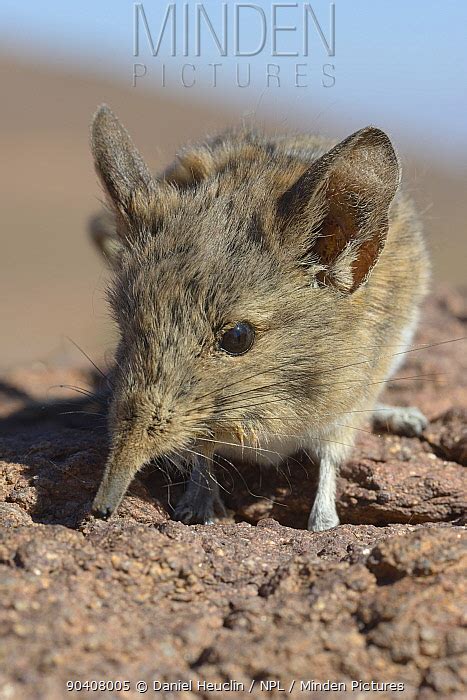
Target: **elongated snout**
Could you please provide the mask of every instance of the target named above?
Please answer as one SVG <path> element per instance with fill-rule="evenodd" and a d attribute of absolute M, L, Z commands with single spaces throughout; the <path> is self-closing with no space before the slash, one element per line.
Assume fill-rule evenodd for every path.
<path fill-rule="evenodd" d="M 174 420 L 173 401 L 166 397 L 164 405 L 157 396 L 151 396 L 146 389 L 137 392 L 133 390 L 119 393 L 114 396 L 111 408 L 110 419 L 111 447 L 100 486 L 92 505 L 92 512 L 96 517 L 108 519 L 118 507 L 134 477 L 140 469 L 152 459 L 163 457 L 174 450 L 179 451 L 192 436 L 184 430 L 183 419 L 178 423 Z"/>
<path fill-rule="evenodd" d="M 92 512 L 97 518 L 108 519 L 118 507 L 134 477 L 139 470 L 144 466 L 148 459 L 128 449 L 127 448 L 112 450 L 107 462 L 102 480 L 92 505 Z"/>

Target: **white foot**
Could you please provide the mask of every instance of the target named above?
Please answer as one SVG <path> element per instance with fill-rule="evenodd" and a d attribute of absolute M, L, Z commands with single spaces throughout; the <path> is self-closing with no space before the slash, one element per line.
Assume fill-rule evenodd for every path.
<path fill-rule="evenodd" d="M 383 405 L 378 405 L 372 417 L 373 426 L 375 430 L 383 430 L 398 435 L 410 437 L 420 436 L 428 425 L 428 421 L 421 411 L 415 407 L 394 407 Z"/>
<path fill-rule="evenodd" d="M 339 519 L 335 507 L 329 508 L 328 510 L 316 508 L 316 503 L 311 510 L 308 522 L 308 530 L 316 532 L 328 530 L 339 525 Z"/>

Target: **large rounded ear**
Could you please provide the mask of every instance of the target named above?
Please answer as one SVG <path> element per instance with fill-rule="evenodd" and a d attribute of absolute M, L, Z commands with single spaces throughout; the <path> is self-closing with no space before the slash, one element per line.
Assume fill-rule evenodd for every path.
<path fill-rule="evenodd" d="M 106 105 L 102 105 L 94 116 L 91 129 L 91 147 L 96 170 L 107 195 L 110 204 L 116 215 L 117 230 L 120 236 L 126 240 L 131 236 L 131 221 L 138 213 L 138 206 L 143 209 L 145 204 L 149 202 L 156 189 L 155 181 L 139 153 L 133 144 L 127 131 L 120 123 L 118 119 Z"/>
<path fill-rule="evenodd" d="M 291 247 L 294 255 L 299 250 L 302 264 L 310 263 L 314 265 L 319 283 L 332 285 L 345 292 L 353 292 L 366 281 L 384 246 L 387 234 L 389 208 L 400 182 L 400 165 L 388 136 L 380 130 L 373 127 L 366 127 L 348 137 L 316 161 L 279 200 L 277 210 L 281 225 L 284 247 Z"/>

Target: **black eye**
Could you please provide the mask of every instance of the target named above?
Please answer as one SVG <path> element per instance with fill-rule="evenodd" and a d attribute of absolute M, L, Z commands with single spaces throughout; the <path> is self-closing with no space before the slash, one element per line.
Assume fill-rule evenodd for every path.
<path fill-rule="evenodd" d="M 253 344 L 255 336 L 254 329 L 246 322 L 238 322 L 235 326 L 226 331 L 221 337 L 219 345 L 221 349 L 231 355 L 240 355 L 249 351 Z"/>

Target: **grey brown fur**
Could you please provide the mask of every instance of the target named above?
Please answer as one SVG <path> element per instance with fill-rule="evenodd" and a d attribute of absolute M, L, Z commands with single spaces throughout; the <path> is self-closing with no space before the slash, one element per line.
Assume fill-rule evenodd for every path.
<path fill-rule="evenodd" d="M 105 105 L 96 112 L 92 128 L 92 149 L 98 174 L 107 193 L 115 225 L 101 217 L 93 221 L 93 236 L 114 270 L 109 299 L 121 335 L 116 357 L 110 420 L 111 446 L 104 476 L 93 505 L 94 513 L 106 517 L 116 509 L 134 475 L 146 462 L 163 457 L 192 468 L 193 477 L 175 515 L 187 522 L 209 522 L 222 511 L 213 468 L 215 453 L 274 465 L 304 447 L 320 465 L 319 488 L 310 516 L 309 529 L 322 530 L 338 524 L 335 503 L 335 473 L 350 452 L 357 428 L 374 407 L 383 382 L 390 376 L 411 340 L 427 280 L 428 262 L 418 222 L 410 201 L 398 191 L 401 169 L 388 137 L 377 128 L 364 128 L 336 146 L 314 135 L 269 138 L 240 128 L 185 151 L 158 178 L 152 177 L 121 124 Z M 223 330 L 245 320 L 255 328 L 255 343 L 245 355 L 231 356 L 218 347 Z M 420 432 L 426 423 L 419 411 L 378 408 L 374 415 L 398 432 Z"/>

